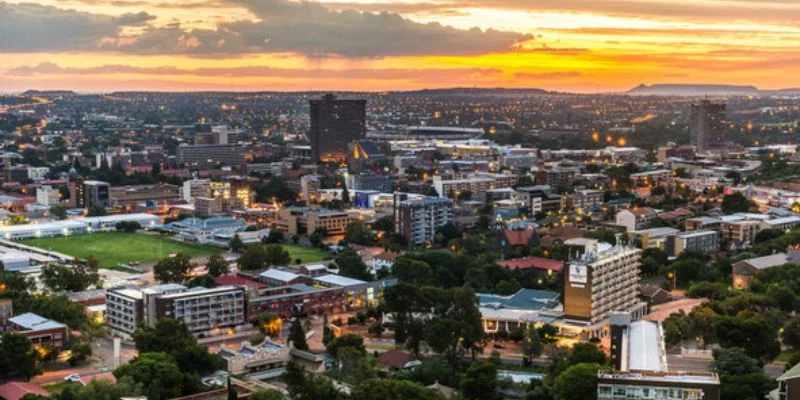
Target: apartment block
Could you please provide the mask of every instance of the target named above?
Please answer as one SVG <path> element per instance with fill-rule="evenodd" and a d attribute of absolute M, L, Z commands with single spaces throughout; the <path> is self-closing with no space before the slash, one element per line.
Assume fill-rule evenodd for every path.
<path fill-rule="evenodd" d="M 192 333 L 198 336 L 213 335 L 219 329 L 237 327 L 246 323 L 245 287 L 223 286 L 209 289 L 200 287 L 190 289 L 178 284 L 163 284 L 142 289 L 122 287 L 108 290 L 106 296 L 106 320 L 114 335 L 129 339 L 134 330 L 141 324 L 152 326 L 161 318 L 168 317 L 183 321 Z"/>
<path fill-rule="evenodd" d="M 452 221 L 453 217 L 453 204 L 449 199 L 428 197 L 408 199 L 408 195 L 400 194 L 395 194 L 395 226 L 396 232 L 404 236 L 410 243 L 417 244 L 421 244 L 427 241 L 433 241 L 436 231 L 443 226 Z"/>
<path fill-rule="evenodd" d="M 720 236 L 718 232 L 711 230 L 699 230 L 701 231 L 682 232 L 668 237 L 666 243 L 666 251 L 669 256 L 676 257 L 685 251 L 699 252 L 709 254 L 719 251 L 720 247 Z"/>

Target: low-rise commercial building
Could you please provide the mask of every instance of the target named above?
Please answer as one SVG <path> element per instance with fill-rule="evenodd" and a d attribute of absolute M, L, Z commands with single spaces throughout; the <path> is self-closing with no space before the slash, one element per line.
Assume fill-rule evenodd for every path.
<path fill-rule="evenodd" d="M 645 321 L 631 322 L 631 316 L 626 313 L 615 313 L 611 318 L 611 363 L 614 371 L 598 371 L 597 398 L 603 400 L 653 399 L 710 400 L 720 400 L 720 381 L 716 374 L 708 372 L 672 371 L 668 365 L 661 326 L 659 322 Z"/>
<path fill-rule="evenodd" d="M 45 318 L 33 313 L 25 313 L 8 319 L 8 329 L 24 335 L 30 339 L 34 346 L 43 347 L 48 347 L 58 351 L 64 348 L 69 340 L 69 329 L 65 324 Z"/>
<path fill-rule="evenodd" d="M 786 253 L 778 253 L 767 256 L 752 258 L 735 263 L 732 268 L 732 284 L 734 288 L 739 290 L 746 289 L 750 284 L 753 278 L 760 272 L 767 269 L 783 265 L 787 263 L 800 260 L 793 259 L 795 252 L 792 256 Z"/>

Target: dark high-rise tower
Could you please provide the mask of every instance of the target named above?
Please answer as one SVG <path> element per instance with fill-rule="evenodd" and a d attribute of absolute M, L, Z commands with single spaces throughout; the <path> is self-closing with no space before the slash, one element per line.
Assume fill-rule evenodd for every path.
<path fill-rule="evenodd" d="M 349 143 L 364 138 L 366 131 L 366 100 L 337 100 L 333 94 L 328 94 L 319 100 L 310 100 L 310 122 L 309 139 L 311 143 L 312 156 L 315 161 L 341 161 L 347 158 Z"/>
<path fill-rule="evenodd" d="M 704 100 L 698 104 L 691 105 L 690 126 L 690 136 L 691 144 L 696 146 L 700 150 L 704 150 L 710 148 L 719 148 L 723 147 L 725 143 L 724 130 L 724 123 L 726 115 L 726 105 L 713 103 Z"/>

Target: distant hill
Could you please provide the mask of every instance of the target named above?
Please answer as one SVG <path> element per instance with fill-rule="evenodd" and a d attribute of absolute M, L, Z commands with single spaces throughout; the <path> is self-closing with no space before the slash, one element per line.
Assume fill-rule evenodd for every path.
<path fill-rule="evenodd" d="M 29 90 L 25 92 L 24 91 L 23 95 L 34 96 L 73 96 L 77 94 L 73 91 L 69 90 Z"/>
<path fill-rule="evenodd" d="M 759 95 L 759 90 L 755 86 L 743 85 L 726 85 L 692 84 L 664 84 L 646 85 L 642 84 L 632 89 L 628 90 L 625 94 L 634 95 L 657 96 L 716 96 Z"/>

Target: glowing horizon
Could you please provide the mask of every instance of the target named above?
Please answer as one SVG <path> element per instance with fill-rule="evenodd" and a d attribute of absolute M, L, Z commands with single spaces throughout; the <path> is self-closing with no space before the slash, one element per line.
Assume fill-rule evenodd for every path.
<path fill-rule="evenodd" d="M 4 62 L 0 67 L 0 92 L 16 92 L 31 89 L 67 89 L 82 92 L 105 92 L 122 90 L 201 91 L 283 91 L 328 90 L 377 91 L 459 87 L 537 88 L 568 92 L 617 92 L 643 84 L 667 83 L 753 85 L 761 89 L 800 88 L 800 5 L 784 0 L 675 0 L 668 5 L 654 0 L 408 0 L 328 0 L 306 3 L 282 0 L 40 0 L 36 4 L 13 0 L 0 3 L 0 48 Z"/>

